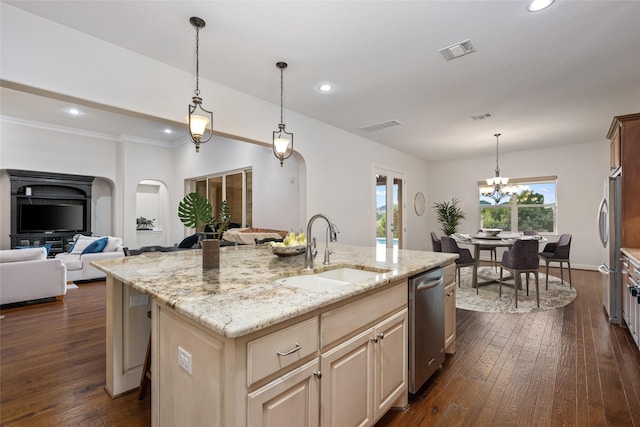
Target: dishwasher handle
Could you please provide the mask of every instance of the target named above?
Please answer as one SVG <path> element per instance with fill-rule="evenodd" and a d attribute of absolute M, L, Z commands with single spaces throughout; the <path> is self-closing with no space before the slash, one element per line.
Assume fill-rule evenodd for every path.
<path fill-rule="evenodd" d="M 424 283 L 421 283 L 416 286 L 416 291 L 419 291 L 436 287 L 444 283 L 444 277 L 441 277 L 436 280 Z"/>

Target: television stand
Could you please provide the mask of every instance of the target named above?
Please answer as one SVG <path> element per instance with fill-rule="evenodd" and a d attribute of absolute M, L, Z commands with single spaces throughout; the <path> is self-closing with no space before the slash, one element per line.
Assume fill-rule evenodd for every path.
<path fill-rule="evenodd" d="M 52 246 L 48 257 L 54 257 L 59 253 L 64 252 L 76 234 L 91 235 L 91 205 L 92 183 L 95 177 L 87 176 L 20 170 L 7 170 L 11 185 L 11 227 L 10 232 L 11 248 L 18 246 L 43 246 L 48 243 Z M 36 231 L 40 228 L 22 228 L 20 217 L 23 205 L 73 205 L 82 207 L 82 229 L 78 231 Z M 43 228 L 50 224 L 38 224 Z M 37 213 L 33 218 L 38 218 Z"/>

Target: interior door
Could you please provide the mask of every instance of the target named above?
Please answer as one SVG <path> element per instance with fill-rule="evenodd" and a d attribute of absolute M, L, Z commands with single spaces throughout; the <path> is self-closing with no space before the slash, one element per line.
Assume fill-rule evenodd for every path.
<path fill-rule="evenodd" d="M 376 245 L 399 249 L 403 248 L 403 243 L 405 230 L 404 223 L 404 204 L 405 197 L 404 193 L 405 181 L 404 174 L 382 169 L 376 169 L 375 175 L 376 225 Z"/>

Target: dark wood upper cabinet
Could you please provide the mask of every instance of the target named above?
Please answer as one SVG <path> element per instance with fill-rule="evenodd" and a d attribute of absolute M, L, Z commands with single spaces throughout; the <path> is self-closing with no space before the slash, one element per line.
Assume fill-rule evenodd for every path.
<path fill-rule="evenodd" d="M 640 113 L 619 116 L 615 116 L 606 137 L 611 141 L 611 166 L 613 171 L 620 168 L 622 179 L 622 222 L 621 226 L 622 236 L 621 246 L 629 248 L 640 248 Z"/>

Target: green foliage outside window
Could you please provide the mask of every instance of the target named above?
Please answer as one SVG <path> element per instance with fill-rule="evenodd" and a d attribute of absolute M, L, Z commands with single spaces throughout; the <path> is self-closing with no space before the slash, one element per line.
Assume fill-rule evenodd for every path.
<path fill-rule="evenodd" d="M 481 228 L 500 228 L 504 230 L 511 230 L 511 207 L 501 207 L 482 208 L 481 213 Z"/>
<path fill-rule="evenodd" d="M 517 231 L 534 230 L 541 232 L 553 232 L 555 229 L 555 211 L 553 206 L 544 206 L 544 195 L 530 190 L 525 190 L 516 195 L 515 201 L 517 204 Z M 512 230 L 511 215 L 512 205 L 481 206 L 481 228 L 499 228 L 510 231 Z M 536 205 L 534 206 L 522 206 L 524 205 Z"/>

